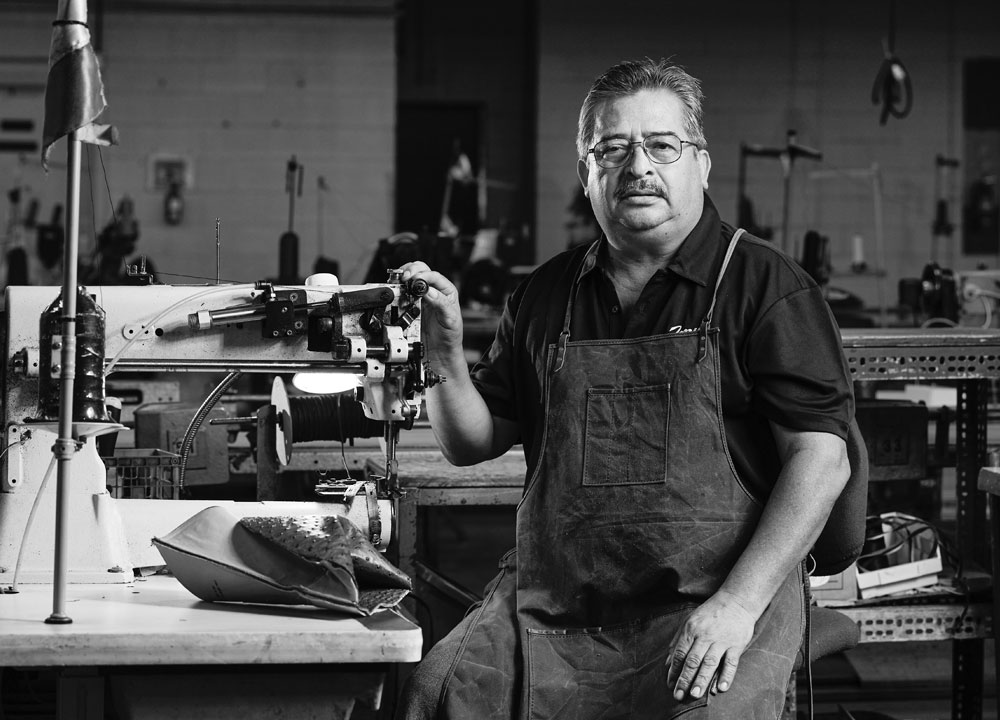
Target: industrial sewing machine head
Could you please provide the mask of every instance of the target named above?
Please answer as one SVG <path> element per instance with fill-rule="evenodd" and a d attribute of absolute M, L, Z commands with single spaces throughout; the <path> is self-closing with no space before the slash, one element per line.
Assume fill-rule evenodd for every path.
<path fill-rule="evenodd" d="M 308 351 L 325 355 L 327 366 L 335 371 L 356 373 L 362 380 L 356 394 L 367 418 L 384 423 L 383 438 L 385 453 L 384 474 L 378 488 L 380 496 L 396 496 L 399 492 L 395 447 L 400 427 L 410 427 L 419 414 L 423 390 L 440 380 L 436 375 L 425 370 L 419 332 L 420 299 L 428 290 L 424 280 L 401 285 L 398 272 L 390 271 L 389 283 L 335 289 L 323 288 L 320 284 L 326 276 L 311 277 L 306 288 L 277 288 L 269 283 L 258 283 L 256 296 L 252 302 L 220 308 L 199 310 L 189 315 L 189 325 L 195 331 L 208 331 L 235 323 L 262 322 L 261 338 L 264 342 L 306 334 Z M 287 407 L 279 407 L 276 419 L 279 430 L 287 429 L 292 417 Z M 278 448 L 283 460 L 288 449 Z M 287 440 L 292 436 L 291 431 L 282 433 Z"/>
<path fill-rule="evenodd" d="M 384 443 L 384 472 L 360 488 L 347 481 L 327 496 L 348 508 L 346 512 L 383 550 L 391 535 L 390 523 L 382 523 L 399 491 L 394 449 L 400 428 L 410 427 L 419 414 L 424 389 L 440 379 L 425 370 L 420 335 L 420 301 L 427 285 L 401 282 L 398 273 L 391 272 L 387 283 L 352 286 L 338 284 L 333 276 L 311 277 L 304 286 L 280 286 L 269 283 L 204 286 L 93 287 L 86 290 L 105 314 L 104 376 L 114 372 L 161 372 L 268 373 L 331 372 L 356 374 L 361 380 L 358 397 L 370 427 L 377 428 Z M 26 542 L 36 564 L 44 567 L 50 557 L 45 541 L 51 524 L 45 519 L 24 538 L 32 506 L 51 504 L 52 488 L 45 484 L 55 431 L 38 410 L 42 391 L 51 386 L 52 377 L 38 377 L 41 367 L 55 376 L 58 338 L 39 336 L 39 317 L 60 291 L 52 287 L 8 287 L 4 422 L 7 439 L 0 493 L 0 584 L 12 576 Z M 77 524 L 91 526 L 93 537 L 80 542 L 77 563 L 94 565 L 93 571 L 76 575 L 81 582 L 109 581 L 108 573 L 127 579 L 132 567 L 141 567 L 152 533 L 165 532 L 200 509 L 185 501 L 108 499 L 105 487 L 106 467 L 85 435 L 73 463 L 73 492 L 79 493 Z M 275 422 L 291 445 L 292 415 L 287 408 L 276 408 Z M 283 506 L 270 511 L 254 503 L 248 514 L 278 514 L 289 511 Z M 303 515 L 315 511 L 313 504 L 296 503 Z M 93 561 L 94 546 L 112 547 Z M 52 514 L 42 509 L 39 519 Z"/>

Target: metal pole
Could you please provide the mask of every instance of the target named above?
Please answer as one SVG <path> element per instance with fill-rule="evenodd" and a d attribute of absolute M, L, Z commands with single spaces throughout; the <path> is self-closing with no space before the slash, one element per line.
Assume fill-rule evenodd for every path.
<path fill-rule="evenodd" d="M 872 163 L 871 170 L 871 175 L 873 190 L 873 207 L 877 261 L 876 276 L 876 284 L 879 302 L 880 314 L 880 326 L 884 328 L 888 326 L 887 313 L 887 302 L 884 278 L 886 271 L 886 264 L 884 244 L 884 228 L 882 187 L 879 163 Z"/>
<path fill-rule="evenodd" d="M 219 285 L 221 281 L 221 222 L 218 217 L 216 220 L 216 285 Z"/>
<path fill-rule="evenodd" d="M 60 387 L 59 432 L 53 451 L 58 463 L 56 505 L 55 547 L 52 614 L 44 621 L 51 624 L 65 624 L 73 622 L 65 613 L 65 590 L 67 579 L 68 534 L 69 516 L 68 485 L 71 479 L 70 465 L 76 450 L 76 443 L 73 437 L 73 405 L 76 347 L 76 297 L 79 217 L 80 157 L 81 144 L 74 129 L 67 137 L 66 241 L 64 251 L 62 302 L 63 312 L 60 369 Z"/>
<path fill-rule="evenodd" d="M 785 253 L 795 254 L 795 250 L 790 241 L 789 236 L 790 203 L 791 189 L 791 176 L 793 159 L 790 152 L 784 152 L 779 156 L 781 161 L 783 176 L 783 192 L 782 211 L 781 234 L 781 248 Z"/>

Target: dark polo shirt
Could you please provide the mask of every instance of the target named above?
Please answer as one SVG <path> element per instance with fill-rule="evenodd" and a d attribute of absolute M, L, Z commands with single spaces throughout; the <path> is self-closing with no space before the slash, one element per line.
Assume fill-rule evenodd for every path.
<path fill-rule="evenodd" d="M 854 411 L 852 384 L 842 349 L 839 331 L 820 289 L 800 266 L 770 243 L 744 234 L 738 243 L 719 289 L 712 325 L 719 328 L 721 394 L 727 441 L 736 469 L 750 490 L 765 499 L 781 468 L 768 420 L 796 430 L 829 432 L 845 439 Z M 721 264 L 734 229 L 723 222 L 706 194 L 704 215 L 666 266 L 655 273 L 628 314 L 622 313 L 613 284 L 603 270 L 606 240 L 562 253 L 537 268 L 510 296 L 491 347 L 472 371 L 473 380 L 494 415 L 519 423 L 530 477 L 537 462 L 543 421 L 542 395 L 546 348 L 558 338 L 575 272 L 584 264 L 571 325 L 571 341 L 633 338 L 698 327 L 708 312 Z"/>

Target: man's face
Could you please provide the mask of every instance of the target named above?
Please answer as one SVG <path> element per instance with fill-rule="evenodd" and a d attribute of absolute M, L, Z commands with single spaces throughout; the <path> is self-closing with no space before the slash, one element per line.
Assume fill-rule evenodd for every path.
<path fill-rule="evenodd" d="M 578 170 L 599 222 L 612 241 L 619 237 L 648 239 L 653 242 L 671 241 L 678 243 L 684 239 L 700 218 L 703 207 L 703 192 L 707 187 L 711 162 L 707 152 L 684 143 L 679 160 L 669 164 L 654 164 L 639 145 L 634 146 L 631 158 L 620 168 L 603 168 L 597 165 L 592 154 L 579 163 Z M 606 139 L 616 138 L 637 143 L 650 134 L 672 132 L 682 139 L 690 140 L 684 129 L 684 105 L 674 93 L 668 90 L 643 90 L 631 95 L 607 101 L 597 108 L 594 136 L 591 145 Z"/>

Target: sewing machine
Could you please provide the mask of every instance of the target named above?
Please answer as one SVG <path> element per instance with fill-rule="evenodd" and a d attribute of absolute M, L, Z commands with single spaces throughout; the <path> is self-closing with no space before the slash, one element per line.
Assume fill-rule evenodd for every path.
<path fill-rule="evenodd" d="M 327 496 L 332 502 L 239 502 L 111 498 L 106 487 L 107 469 L 96 448 L 97 437 L 122 427 L 108 420 L 73 422 L 77 447 L 67 488 L 72 510 L 68 580 L 79 583 L 128 582 L 137 568 L 163 564 L 149 539 L 165 534 L 207 505 L 224 504 L 239 515 L 342 514 L 369 533 L 373 543 L 383 551 L 391 540 L 395 498 L 399 495 L 394 447 L 401 427 L 408 427 L 419 414 L 423 390 L 439 378 L 425 371 L 420 336 L 420 298 L 426 291 L 426 283 L 402 283 L 393 271 L 385 284 L 339 285 L 332 276 L 311 277 L 304 286 L 250 285 L 87 287 L 87 292 L 104 312 L 104 376 L 116 371 L 149 372 L 282 373 L 316 371 L 353 373 L 361 377 L 360 399 L 366 417 L 383 423 L 384 475 L 369 481 L 347 482 Z M 58 287 L 9 287 L 6 294 L 5 397 L 3 412 L 5 438 L 0 491 L 0 584 L 40 582 L 51 582 L 56 486 L 52 448 L 58 434 L 57 420 L 39 406 L 58 378 L 60 336 L 46 336 L 41 316 L 60 294 Z M 276 419 L 279 431 L 290 420 L 279 406 Z"/>

